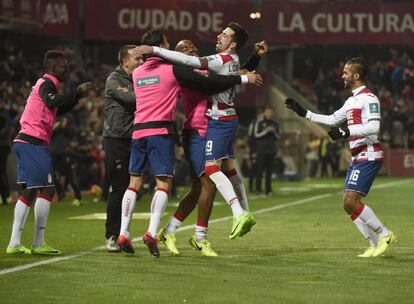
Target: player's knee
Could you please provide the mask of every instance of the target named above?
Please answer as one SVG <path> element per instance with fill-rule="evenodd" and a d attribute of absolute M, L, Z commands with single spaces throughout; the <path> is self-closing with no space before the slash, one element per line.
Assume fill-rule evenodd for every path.
<path fill-rule="evenodd" d="M 242 181 L 240 177 L 240 176 L 235 168 L 228 170 L 224 172 L 223 173 L 230 179 L 231 177 L 233 181 L 237 183 L 241 183 Z"/>
<path fill-rule="evenodd" d="M 201 190 L 201 184 L 199 179 L 195 180 L 193 180 L 191 186 L 191 192 L 198 196 L 200 194 Z"/>
<path fill-rule="evenodd" d="M 51 201 L 55 193 L 56 192 L 55 187 L 46 187 L 41 190 L 41 194 L 49 198 L 50 198 Z"/>
<path fill-rule="evenodd" d="M 219 166 L 217 165 L 206 165 L 205 168 L 205 172 L 207 176 L 211 176 L 213 174 L 221 171 Z"/>
<path fill-rule="evenodd" d="M 26 200 L 24 201 L 31 205 L 32 205 L 36 197 L 37 193 L 37 189 L 25 189 L 21 191 L 21 196 Z"/>
<path fill-rule="evenodd" d="M 343 207 L 345 211 L 349 214 L 352 214 L 355 210 L 358 205 L 358 204 L 353 197 L 345 196 L 344 195 L 343 202 Z"/>

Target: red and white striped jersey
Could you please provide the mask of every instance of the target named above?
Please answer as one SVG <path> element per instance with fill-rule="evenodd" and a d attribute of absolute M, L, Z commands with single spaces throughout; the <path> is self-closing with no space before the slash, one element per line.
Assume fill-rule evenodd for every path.
<path fill-rule="evenodd" d="M 209 106 L 206 115 L 209 119 L 220 120 L 237 120 L 237 116 L 236 111 L 234 107 L 234 102 L 236 91 L 238 86 L 235 86 L 225 91 L 210 97 L 209 102 Z M 238 75 L 240 68 L 239 58 L 237 54 L 233 53 L 221 53 L 206 57 L 208 61 L 208 69 L 218 74 L 223 75 Z"/>
<path fill-rule="evenodd" d="M 378 139 L 379 128 L 367 128 L 368 123 L 375 121 L 379 124 L 381 118 L 380 113 L 380 104 L 378 98 L 368 89 L 364 85 L 352 91 L 354 95 L 347 99 L 342 107 L 331 115 L 322 115 L 313 113 L 309 111 L 306 116 L 309 120 L 330 125 L 337 125 L 347 120 L 347 122 L 350 133 L 348 139 L 353 162 L 368 160 L 371 161 L 377 160 L 379 161 L 383 160 L 383 150 L 381 144 Z"/>

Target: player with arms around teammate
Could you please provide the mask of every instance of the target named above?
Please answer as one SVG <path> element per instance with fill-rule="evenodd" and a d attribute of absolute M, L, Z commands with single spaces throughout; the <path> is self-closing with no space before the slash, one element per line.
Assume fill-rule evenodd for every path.
<path fill-rule="evenodd" d="M 7 254 L 23 253 L 42 254 L 47 255 L 60 254 L 60 251 L 46 244 L 44 236 L 52 198 L 55 192 L 51 155 L 48 148 L 51 138 L 55 117 L 70 111 L 93 85 L 89 82 L 79 85 L 74 93 L 69 95 L 62 95 L 57 93 L 61 85 L 67 78 L 69 71 L 69 65 L 63 52 L 56 50 L 48 50 L 44 56 L 44 66 L 46 73 L 39 79 L 33 87 L 20 120 L 21 129 L 14 141 L 14 148 L 16 153 L 18 182 L 22 187 L 21 195 L 15 206 L 12 232 L 10 242 L 6 250 Z M 31 251 L 21 244 L 21 234 L 30 209 L 35 202 L 34 212 L 35 220 L 35 231 L 33 245 Z"/>
<path fill-rule="evenodd" d="M 122 198 L 129 184 L 129 174 L 128 169 L 130 154 L 130 148 L 136 100 L 132 80 L 132 74 L 135 68 L 142 64 L 143 60 L 142 56 L 132 56 L 131 51 L 136 45 L 126 45 L 120 48 L 118 55 L 119 66 L 109 76 L 106 81 L 105 92 L 105 104 L 104 131 L 103 131 L 105 155 L 105 162 L 110 188 L 111 189 L 107 208 L 107 216 L 105 225 L 106 229 L 105 235 L 106 241 L 106 247 L 109 252 L 118 252 L 120 249 L 116 242 L 119 235 L 121 220 Z"/>
<path fill-rule="evenodd" d="M 158 57 L 150 56 L 145 63 L 133 71 L 133 81 L 136 98 L 136 108 L 131 148 L 131 155 L 129 167 L 130 177 L 130 184 L 124 195 L 122 203 L 122 215 L 120 236 L 117 241 L 123 251 L 127 253 L 134 253 L 130 236 L 129 227 L 135 205 L 137 194 L 150 167 L 156 178 L 156 188 L 151 205 L 151 216 L 148 230 L 143 237 L 143 241 L 147 246 L 152 255 L 159 256 L 156 235 L 160 221 L 167 204 L 173 174 L 175 158 L 175 144 L 173 136 L 173 122 L 175 118 L 176 103 L 181 91 L 181 87 L 187 87 L 210 93 L 213 87 L 216 91 L 211 94 L 223 91 L 237 84 L 250 82 L 256 84 L 263 84 L 260 75 L 251 73 L 241 76 L 200 75 L 191 68 L 183 66 L 173 65 Z M 152 30 L 144 34 L 141 43 L 168 49 L 169 44 L 164 34 L 158 30 Z"/>
<path fill-rule="evenodd" d="M 202 254 L 206 256 L 217 256 L 217 254 L 212 248 L 210 243 L 207 238 L 208 224 L 216 191 L 214 183 L 206 176 L 204 171 L 205 161 L 205 142 L 208 124 L 208 120 L 205 114 L 208 107 L 208 103 L 207 96 L 195 90 L 183 88 L 182 93 L 182 102 L 184 107 L 186 119 L 182 133 L 182 142 L 186 158 L 190 165 L 192 172 L 192 178 L 191 189 L 181 200 L 177 209 L 165 227 L 159 232 L 158 237 L 167 247 L 170 252 L 174 254 L 179 254 L 176 245 L 175 233 L 182 223 L 194 209 L 198 203 L 198 212 L 197 221 L 194 234 L 190 240 L 190 245 Z M 266 42 L 262 42 L 255 45 L 254 53 L 242 67 L 242 69 L 254 70 L 259 63 L 260 59 L 268 50 Z M 177 45 L 175 50 L 193 56 L 198 56 L 198 48 L 189 40 L 182 40 Z M 206 70 L 199 70 L 200 73 L 207 72 Z"/>
<path fill-rule="evenodd" d="M 295 100 L 288 98 L 286 102 L 287 107 L 295 112 L 300 116 L 305 117 L 310 121 L 332 126 L 338 125 L 346 121 L 348 127 L 333 127 L 328 133 L 333 140 L 348 138 L 352 156 L 352 163 L 348 169 L 344 189 L 343 203 L 345 211 L 349 214 L 357 228 L 370 243 L 370 247 L 358 257 L 376 257 L 384 254 L 388 249 L 390 244 L 396 240 L 396 236 L 382 224 L 371 208 L 362 202 L 361 198 L 367 195 L 375 178 L 380 170 L 383 158 L 383 150 L 378 138 L 380 127 L 380 104 L 378 98 L 364 85 L 368 70 L 368 64 L 361 58 L 356 57 L 348 61 L 344 67 L 342 78 L 344 82 L 344 87 L 352 90 L 352 96 L 347 99 L 342 107 L 331 115 L 325 115 L 317 114 L 305 109 Z"/>
<path fill-rule="evenodd" d="M 211 97 L 208 110 L 206 114 L 209 120 L 206 141 L 206 154 L 205 173 L 212 180 L 223 197 L 231 207 L 233 215 L 233 225 L 229 238 L 232 239 L 245 234 L 255 225 L 256 221 L 249 211 L 247 196 L 243 182 L 235 168 L 233 152 L 233 146 L 238 126 L 238 118 L 234 106 L 234 102 L 237 85 L 227 90 Z M 239 58 L 236 51 L 243 47 L 249 37 L 247 31 L 237 23 L 231 22 L 217 37 L 216 50 L 217 54 L 206 57 L 189 56 L 181 53 L 155 47 L 149 47 L 144 45 L 137 47 L 136 54 L 154 54 L 173 62 L 187 65 L 196 68 L 209 69 L 221 75 L 237 75 L 240 70 Z"/>

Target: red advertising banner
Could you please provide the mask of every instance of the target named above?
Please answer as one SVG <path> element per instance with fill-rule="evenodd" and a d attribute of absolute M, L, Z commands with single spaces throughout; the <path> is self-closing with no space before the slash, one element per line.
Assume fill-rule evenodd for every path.
<path fill-rule="evenodd" d="M 380 1 L 341 2 L 333 1 L 327 1 L 312 3 L 292 3 L 285 1 L 264 1 L 262 9 L 262 22 L 263 38 L 272 43 L 301 44 L 398 44 L 414 45 L 414 2 L 387 3 Z"/>
<path fill-rule="evenodd" d="M 11 29 L 27 30 L 37 34 L 49 36 L 57 36 L 67 38 L 74 38 L 76 33 L 76 25 L 78 18 L 79 5 L 77 0 L 21 0 L 17 1 L 13 0 L 0 0 L 0 17 L 15 26 Z"/>
<path fill-rule="evenodd" d="M 42 24 L 42 27 L 39 32 L 44 35 L 57 36 L 68 38 L 75 38 L 78 19 L 79 4 L 77 0 L 42 0 L 40 7 L 40 16 Z"/>
<path fill-rule="evenodd" d="M 250 1 L 230 1 L 226 3 L 211 1 L 186 1 L 182 0 L 162 1 L 140 0 L 141 1 L 125 0 L 112 1 L 108 0 L 87 0 L 85 11 L 85 39 L 92 39 L 129 40 L 138 41 L 144 32 L 152 28 L 162 29 L 170 41 L 175 42 L 182 39 L 190 39 L 196 42 L 215 42 L 217 34 L 221 32 L 229 22 L 234 21 L 238 22 L 248 30 L 252 29 L 252 21 L 249 16 L 251 6 Z"/>
<path fill-rule="evenodd" d="M 11 21 L 15 23 L 20 23 L 28 25 L 36 26 L 40 26 L 40 16 L 39 9 L 40 0 L 22 0 L 18 1 L 8 0 L 0 0 L 0 18 L 2 19 Z"/>
<path fill-rule="evenodd" d="M 414 176 L 414 150 L 399 150 L 401 149 L 395 150 L 389 149 L 385 151 L 385 157 L 384 166 L 386 171 L 389 176 Z"/>

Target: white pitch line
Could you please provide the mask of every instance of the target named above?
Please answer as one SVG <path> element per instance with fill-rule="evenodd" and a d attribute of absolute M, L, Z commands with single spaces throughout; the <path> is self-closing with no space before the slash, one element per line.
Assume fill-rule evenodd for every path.
<path fill-rule="evenodd" d="M 3 275 L 16 272 L 25 270 L 39 266 L 50 264 L 75 258 L 90 254 L 96 251 L 102 250 L 106 248 L 105 246 L 99 246 L 89 250 L 83 251 L 65 256 L 53 258 L 23 265 L 17 266 L 10 268 L 0 270 L 0 276 Z M 317 200 L 331 196 L 337 195 L 343 192 L 336 192 L 334 193 L 329 193 L 315 196 L 303 199 L 289 203 L 278 205 L 271 207 L 258 210 L 250 213 L 257 215 L 258 214 L 267 213 L 271 211 L 282 209 L 311 202 Z M 390 187 L 397 185 L 406 183 L 412 181 L 412 179 L 405 180 L 386 183 L 372 187 L 375 189 L 380 189 Z M 209 221 L 210 224 L 220 222 L 226 221 L 233 218 L 232 216 L 227 216 Z M 189 230 L 194 228 L 194 224 L 188 225 L 178 228 L 176 232 L 182 231 Z M 141 241 L 143 237 L 133 238 L 133 242 Z"/>

